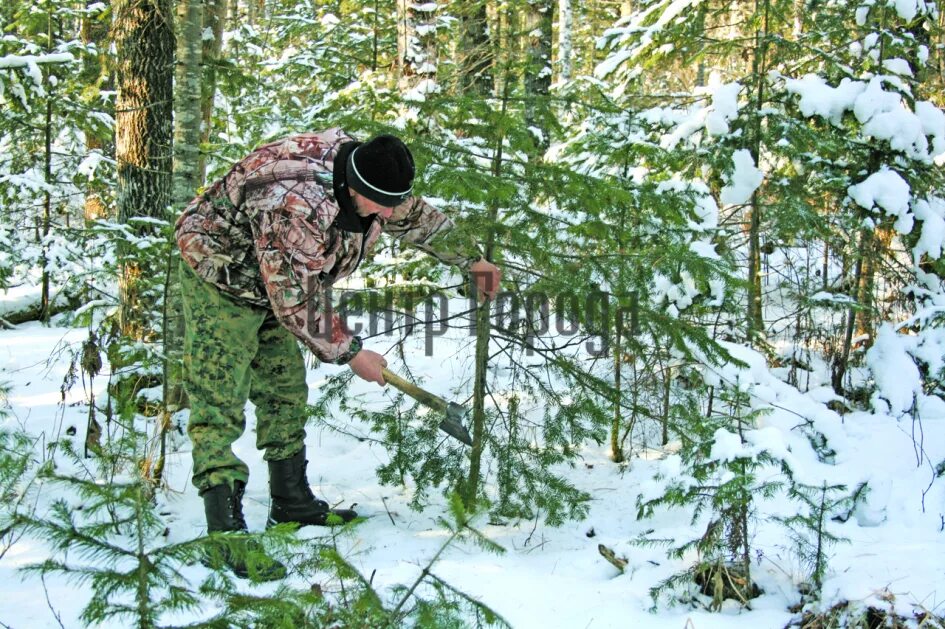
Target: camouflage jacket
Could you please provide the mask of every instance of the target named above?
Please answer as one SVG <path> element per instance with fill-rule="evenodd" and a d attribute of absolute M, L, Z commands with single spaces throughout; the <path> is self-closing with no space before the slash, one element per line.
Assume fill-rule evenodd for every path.
<path fill-rule="evenodd" d="M 241 301 L 272 309 L 277 318 L 324 362 L 345 363 L 360 349 L 360 341 L 346 329 L 337 313 L 328 314 L 322 289 L 351 274 L 383 231 L 465 271 L 476 258 L 475 247 L 448 242 L 447 235 L 453 224 L 444 214 L 417 196 L 396 207 L 388 220 L 377 216 L 365 220 L 356 214 L 345 181 L 345 158 L 359 143 L 339 128 L 322 132 L 296 135 L 257 148 L 189 204 L 176 224 L 176 237 L 183 259 L 204 279 Z"/>

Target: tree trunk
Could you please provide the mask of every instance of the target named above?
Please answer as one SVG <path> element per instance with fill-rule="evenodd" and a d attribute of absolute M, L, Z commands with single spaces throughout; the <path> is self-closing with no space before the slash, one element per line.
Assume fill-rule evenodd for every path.
<path fill-rule="evenodd" d="M 216 70 L 222 51 L 224 25 L 227 17 L 227 0 L 205 0 L 203 7 L 203 20 L 204 30 L 209 29 L 212 34 L 212 38 L 202 39 L 201 61 L 204 71 L 203 80 L 201 84 L 201 144 L 206 145 L 210 140 L 212 125 L 213 106 L 216 89 Z M 205 156 L 202 152 L 198 157 L 197 181 L 202 182 L 206 180 L 206 161 Z"/>
<path fill-rule="evenodd" d="M 749 248 L 747 276 L 748 284 L 748 296 L 747 327 L 749 339 L 754 343 L 762 338 L 764 334 L 761 275 L 760 254 L 760 207 L 757 192 L 751 196 L 751 205 L 749 211 Z"/>
<path fill-rule="evenodd" d="M 116 0 L 114 6 L 113 39 L 116 46 L 117 68 L 116 132 L 117 196 L 119 220 L 123 223 L 136 216 L 166 219 L 171 199 L 172 131 L 172 93 L 174 38 L 169 0 Z M 135 247 L 125 246 L 119 252 L 120 329 L 126 338 L 142 339 L 152 336 L 154 304 L 142 294 L 143 284 L 161 273 L 162 268 L 143 268 Z M 138 235 L 153 234 L 154 228 L 144 223 L 130 227 L 130 231 Z"/>
<path fill-rule="evenodd" d="M 48 323 L 50 315 L 50 281 L 48 265 L 48 244 L 47 240 L 50 232 L 52 204 L 51 193 L 48 187 L 54 184 L 51 167 L 52 159 L 51 147 L 53 100 L 52 87 L 50 91 L 47 95 L 44 130 L 44 180 L 47 185 L 43 198 L 42 233 L 40 262 L 41 266 L 41 314 L 40 318 L 43 323 Z"/>
<path fill-rule="evenodd" d="M 622 463 L 625 459 L 623 448 L 620 437 L 623 423 L 621 406 L 622 394 L 621 372 L 623 355 L 622 344 L 622 311 L 618 310 L 613 352 L 614 385 L 615 397 L 611 429 L 611 458 L 616 463 Z"/>
<path fill-rule="evenodd" d="M 864 339 L 859 347 L 867 348 L 871 346 L 875 336 L 877 313 L 875 306 L 876 300 L 876 280 L 877 266 L 882 259 L 894 257 L 889 250 L 895 231 L 889 227 L 878 227 L 875 232 L 871 233 L 862 250 L 864 257 L 863 269 L 859 280 L 856 299 L 861 308 L 856 312 L 855 335 Z"/>
<path fill-rule="evenodd" d="M 52 66 L 44 65 L 44 83 L 47 87 L 44 129 L 44 160 L 43 164 L 44 180 L 46 187 L 43 197 L 41 256 L 41 321 L 48 324 L 50 313 L 50 281 L 48 263 L 48 238 L 51 226 L 52 199 L 50 190 L 55 183 L 52 171 L 52 151 L 54 92 L 54 82 L 48 79 L 53 70 Z M 54 44 L 52 10 L 51 3 L 47 0 L 46 5 L 47 18 L 46 23 L 46 52 L 51 54 Z"/>
<path fill-rule="evenodd" d="M 432 79 L 436 76 L 437 62 L 437 38 L 436 3 L 431 2 L 418 3 L 411 0 L 398 0 L 397 6 L 398 14 L 398 54 L 400 73 L 400 89 L 405 90 L 418 86 L 426 79 Z"/>
<path fill-rule="evenodd" d="M 490 306 L 492 302 L 484 301 L 479 304 L 476 315 L 477 319 L 472 421 L 473 428 L 472 435 L 473 443 L 470 456 L 470 467 L 463 493 L 463 501 L 467 510 L 473 511 L 477 502 L 481 472 L 481 463 L 485 445 L 485 410 L 486 382 L 488 371 L 488 352 L 491 335 Z M 487 243 L 485 255 L 489 258 L 494 246 L 494 237 Z M 493 209 L 493 219 L 497 214 L 497 210 Z"/>
<path fill-rule="evenodd" d="M 540 114 L 540 109 L 545 108 L 550 89 L 552 72 L 551 63 L 552 17 L 553 8 L 548 0 L 528 0 L 525 29 L 526 68 L 525 75 L 526 101 L 525 117 L 527 126 L 540 130 L 541 136 L 536 139 L 537 156 L 543 155 L 549 144 L 549 131 Z"/>
<path fill-rule="evenodd" d="M 202 0 L 178 0 L 177 11 L 178 27 L 176 77 L 174 100 L 174 157 L 173 202 L 178 208 L 190 201 L 198 187 L 203 184 L 197 168 L 200 158 L 202 112 L 201 91 L 201 64 L 203 48 L 202 33 L 204 20 Z"/>
<path fill-rule="evenodd" d="M 478 498 L 482 459 L 485 443 L 485 403 L 488 366 L 489 347 L 491 336 L 490 301 L 484 301 L 479 304 L 476 315 L 477 319 L 472 421 L 473 429 L 470 467 L 462 497 L 467 510 L 473 511 Z M 495 230 L 499 216 L 499 201 L 492 202 L 485 242 L 485 258 L 493 261 L 496 247 Z M 492 168 L 492 173 L 497 179 L 502 175 L 504 154 L 503 149 L 504 134 L 498 133 Z M 509 83 L 509 77 L 506 76 L 502 105 L 503 116 L 507 110 Z"/>
<path fill-rule="evenodd" d="M 559 0 L 558 43 L 558 61 L 559 77 L 561 81 L 567 81 L 571 79 L 572 69 L 573 18 L 571 0 Z"/>
<path fill-rule="evenodd" d="M 85 44 L 94 45 L 98 51 L 97 55 L 85 55 L 80 82 L 92 86 L 100 86 L 106 89 L 110 89 L 110 83 L 106 70 L 108 26 L 99 19 L 83 16 L 80 31 L 81 41 Z M 84 204 L 84 218 L 87 225 L 97 220 L 108 217 L 109 211 L 99 194 L 90 186 L 86 189 Z M 96 134 L 95 126 L 88 124 L 83 130 L 87 153 L 96 150 L 105 150 L 106 139 Z M 98 3 L 97 0 L 86 0 L 86 8 Z"/>
<path fill-rule="evenodd" d="M 793 0 L 793 25 L 792 34 L 795 39 L 799 39 L 804 33 L 806 5 L 805 0 Z"/>
<path fill-rule="evenodd" d="M 703 88 L 706 84 L 705 73 L 706 75 L 706 63 L 704 55 L 699 55 L 698 58 L 696 75 L 695 80 L 695 86 Z M 697 28 L 699 35 L 704 38 L 706 35 L 705 31 L 706 17 L 706 9 L 707 3 L 700 3 L 697 9 L 697 14 L 696 18 Z"/>
<path fill-rule="evenodd" d="M 760 342 L 765 332 L 763 317 L 760 238 L 761 224 L 761 205 L 757 189 L 751 196 L 749 223 L 748 294 L 747 331 L 752 344 Z M 769 4 L 767 0 L 756 0 L 755 13 L 763 12 L 762 28 L 755 33 L 755 45 L 752 72 L 756 84 L 754 110 L 755 121 L 753 125 L 750 152 L 755 163 L 760 164 L 762 141 L 762 112 L 765 103 L 766 58 Z"/>
<path fill-rule="evenodd" d="M 488 20 L 485 1 L 480 0 L 462 6 L 459 18 L 461 22 L 460 31 L 460 40 L 457 50 L 459 57 L 459 92 L 483 95 L 491 94 L 494 89 L 492 71 L 493 67 L 487 30 Z"/>
<path fill-rule="evenodd" d="M 191 199 L 202 184 L 199 168 L 202 112 L 201 107 L 201 71 L 203 12 L 203 3 L 199 0 L 179 0 L 177 7 L 177 56 L 175 90 L 173 201 L 176 215 Z M 168 414 L 186 406 L 186 397 L 183 388 L 182 369 L 183 319 L 177 268 L 178 252 L 173 246 L 167 260 L 164 319 L 164 351 L 165 361 L 164 384 L 164 406 Z"/>
<path fill-rule="evenodd" d="M 837 395 L 845 396 L 843 382 L 848 365 L 852 346 L 852 340 L 855 327 L 856 315 L 856 309 L 851 307 L 847 314 L 847 319 L 840 353 L 834 358 L 832 366 L 832 386 Z M 860 233 L 860 238 L 855 261 L 853 282 L 855 287 L 860 287 L 863 268 L 863 251 L 871 237 L 869 230 L 864 228 Z"/>

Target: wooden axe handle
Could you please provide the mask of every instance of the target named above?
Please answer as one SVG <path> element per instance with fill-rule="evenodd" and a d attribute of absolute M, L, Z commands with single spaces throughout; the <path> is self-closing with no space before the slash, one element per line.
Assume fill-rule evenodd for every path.
<path fill-rule="evenodd" d="M 446 412 L 448 405 L 446 401 L 439 397 L 412 383 L 392 372 L 386 368 L 382 368 L 382 374 L 385 381 L 412 398 L 436 411 Z"/>
<path fill-rule="evenodd" d="M 382 375 L 385 381 L 420 403 L 445 416 L 438 425 L 439 429 L 468 446 L 472 446 L 472 438 L 463 424 L 462 418 L 464 411 L 461 406 L 449 403 L 445 400 L 411 383 L 385 368 L 382 368 Z"/>

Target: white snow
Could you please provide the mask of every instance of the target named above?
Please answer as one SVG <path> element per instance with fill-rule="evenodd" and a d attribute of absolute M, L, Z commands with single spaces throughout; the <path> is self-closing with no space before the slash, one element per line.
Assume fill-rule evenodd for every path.
<path fill-rule="evenodd" d="M 861 6 L 856 9 L 855 14 L 855 21 L 858 26 L 864 26 L 866 22 L 869 13 L 870 7 L 868 6 Z"/>
<path fill-rule="evenodd" d="M 785 83 L 787 91 L 800 95 L 799 108 L 804 115 L 810 117 L 816 115 L 828 120 L 833 124 L 839 126 L 844 112 L 852 108 L 856 99 L 866 87 L 864 83 L 844 78 L 836 88 L 830 86 L 819 75 L 809 74 L 800 79 L 787 79 Z"/>
<path fill-rule="evenodd" d="M 0 69 L 7 68 L 18 68 L 42 65 L 45 64 L 55 64 L 68 63 L 75 60 L 74 56 L 69 53 L 50 53 L 41 55 L 6 55 L 0 58 Z M 31 73 L 37 71 L 30 69 Z"/>
<path fill-rule="evenodd" d="M 879 113 L 883 113 L 897 111 L 903 99 L 899 93 L 886 91 L 883 86 L 883 79 L 874 76 L 867 84 L 864 91 L 858 95 L 853 105 L 854 114 L 861 123 L 866 123 Z"/>
<path fill-rule="evenodd" d="M 748 444 L 743 444 L 739 436 L 723 428 L 716 429 L 713 439 L 713 443 L 709 457 L 712 460 L 723 462 L 728 461 L 733 461 L 739 458 L 752 458 L 751 449 L 745 446 Z"/>
<path fill-rule="evenodd" d="M 434 79 L 427 78 L 421 80 L 410 90 L 404 94 L 403 99 L 408 102 L 414 102 L 419 103 L 425 101 L 428 95 L 435 94 L 440 92 L 440 87 Z"/>
<path fill-rule="evenodd" d="M 649 296 L 652 303 L 657 306 L 664 306 L 667 313 L 671 316 L 676 317 L 693 303 L 694 298 L 701 294 L 695 283 L 694 279 L 688 271 L 680 271 L 680 282 L 675 282 L 670 278 L 661 273 L 655 273 L 651 285 Z"/>
<path fill-rule="evenodd" d="M 796 602 L 794 578 L 803 570 L 793 557 L 783 529 L 767 517 L 797 509 L 782 493 L 769 500 L 757 498 L 758 517 L 752 543 L 764 553 L 752 573 L 767 593 L 753 602 L 751 611 L 712 613 L 680 606 L 650 613 L 649 587 L 690 565 L 694 558 L 667 560 L 662 548 L 637 547 L 628 542 L 655 528 L 659 537 L 690 539 L 704 532 L 705 520 L 690 521 L 690 511 L 659 511 L 653 519 L 636 521 L 636 497 L 656 498 L 667 482 L 683 478 L 679 456 L 644 450 L 626 470 L 608 461 L 606 448 L 583 446 L 583 463 L 567 472 L 568 479 L 595 496 L 587 519 L 553 529 L 531 520 L 491 526 L 480 518 L 473 524 L 508 551 L 499 557 L 466 545 L 451 547 L 434 567 L 435 574 L 498 611 L 517 628 L 563 627 L 676 629 L 685 626 L 749 629 L 783 627 L 792 616 L 785 609 Z M 944 503 L 943 483 L 931 484 L 929 467 L 916 466 L 909 416 L 900 421 L 882 414 L 853 413 L 842 419 L 823 405 L 835 396 L 815 390 L 806 395 L 773 377 L 759 353 L 728 343 L 725 347 L 748 366 L 726 365 L 715 371 L 716 381 L 748 392 L 755 408 L 768 410 L 755 429 L 747 429 L 744 444 L 732 431 L 717 431 L 711 447 L 713 458 L 721 461 L 767 453 L 785 459 L 799 479 L 809 484 L 844 483 L 852 490 L 859 482 L 870 481 L 869 498 L 846 524 L 830 523 L 833 532 L 853 541 L 830 549 L 824 606 L 846 599 L 870 604 L 892 583 L 898 611 L 907 611 L 912 604 L 928 605 L 943 583 L 939 563 L 945 552 L 945 541 L 939 532 L 938 506 L 921 512 L 922 498 L 930 506 Z M 444 538 L 435 521 L 447 508 L 441 499 L 419 514 L 406 507 L 412 488 L 379 487 L 372 469 L 387 457 L 383 447 L 316 427 L 308 428 L 309 478 L 315 491 L 335 503 L 356 503 L 367 518 L 339 548 L 385 597 L 395 585 L 412 582 Z M 29 417 L 30 430 L 61 435 L 69 425 L 79 429 L 73 440 L 81 445 L 87 413 L 81 388 L 74 389 L 62 407 L 58 388 L 67 368 L 63 352 L 47 365 L 45 358 L 62 342 L 74 348 L 85 339 L 86 331 L 25 324 L 17 330 L 0 332 L 1 377 L 12 385 L 10 427 Z M 66 626 L 78 626 L 78 615 L 90 595 L 59 576 L 45 578 L 53 611 L 36 591 L 44 586 L 16 569 L 46 557 L 43 541 L 21 539 L 0 563 L 5 596 L 0 599 L 0 620 L 42 629 L 59 627 L 54 611 Z M 159 494 L 159 510 L 167 515 L 170 542 L 186 540 L 203 532 L 203 508 L 191 484 L 188 439 L 174 433 L 167 474 L 168 492 Z M 904 337 L 884 328 L 871 358 L 892 409 L 908 409 L 917 380 Z M 267 504 L 266 464 L 254 446 L 255 408 L 247 405 L 248 430 L 234 448 L 252 469 L 244 507 L 251 529 L 264 526 Z M 438 392 L 448 396 L 460 371 L 456 362 L 425 358 L 416 347 L 407 349 L 412 371 Z M 925 456 L 933 462 L 945 457 L 945 407 L 924 404 Z M 819 462 L 803 429 L 805 422 L 827 437 L 836 454 L 833 466 Z M 599 556 L 596 545 L 604 544 L 630 561 L 622 576 Z M 333 367 L 321 367 L 307 374 L 313 400 Z M 385 396 L 377 386 L 362 384 L 353 391 L 366 402 Z M 184 573 L 197 580 L 206 570 L 190 565 Z M 328 531 L 303 529 L 300 536 L 320 538 Z M 348 430 L 364 434 L 365 426 L 351 420 Z M 95 394 L 104 395 L 105 377 L 96 380 Z M 761 473 L 777 477 L 777 468 L 763 468 Z M 46 495 L 38 508 L 45 509 L 54 496 Z M 289 577 L 289 585 L 308 588 Z"/>
<path fill-rule="evenodd" d="M 595 68 L 595 76 L 603 79 L 620 67 L 624 62 L 635 58 L 649 49 L 665 27 L 679 19 L 687 10 L 699 4 L 702 0 L 670 0 L 665 3 L 652 3 L 642 11 L 638 11 L 625 25 L 606 30 L 596 44 L 599 49 L 606 47 L 609 43 L 616 47 L 616 52 L 608 57 Z M 639 39 L 631 45 L 626 45 L 626 38 L 631 35 Z M 660 12 L 655 20 L 651 18 L 656 12 Z"/>
<path fill-rule="evenodd" d="M 705 120 L 705 128 L 710 135 L 717 136 L 728 135 L 730 128 L 728 123 L 738 115 L 738 96 L 742 86 L 737 82 L 713 85 L 710 80 L 710 90 L 712 94 L 712 104 L 709 112 Z"/>
<path fill-rule="evenodd" d="M 891 73 L 906 76 L 912 77 L 913 73 L 910 65 L 905 59 L 897 58 L 887 59 L 883 61 L 883 68 Z"/>
<path fill-rule="evenodd" d="M 90 180 L 94 180 L 94 173 L 99 165 L 105 157 L 100 151 L 92 151 L 84 158 L 77 168 L 77 172 Z"/>
<path fill-rule="evenodd" d="M 913 218 L 910 212 L 910 188 L 907 182 L 896 172 L 884 167 L 879 171 L 872 174 L 863 181 L 848 188 L 848 193 L 855 202 L 862 207 L 869 210 L 878 207 L 884 210 L 887 215 L 898 217 L 895 227 L 900 233 L 907 233 L 911 231 Z"/>
<path fill-rule="evenodd" d="M 726 205 L 740 205 L 748 202 L 755 191 L 761 184 L 764 178 L 764 174 L 756 166 L 750 152 L 746 149 L 739 149 L 733 153 L 732 159 L 734 166 L 733 173 L 722 176 L 727 184 L 721 189 L 720 201 Z"/>
<path fill-rule="evenodd" d="M 924 2 L 921 0 L 894 0 L 894 4 L 896 11 L 900 18 L 907 22 L 912 21 L 915 17 L 924 7 Z"/>
<path fill-rule="evenodd" d="M 907 347 L 911 344 L 908 338 L 897 334 L 892 325 L 884 324 L 879 331 L 875 342 L 867 352 L 866 359 L 877 385 L 876 399 L 889 406 L 884 411 L 897 417 L 911 410 L 916 397 L 922 395 L 922 381 L 917 367 L 907 351 Z"/>
<path fill-rule="evenodd" d="M 913 215 L 922 222 L 921 235 L 913 249 L 913 254 L 918 265 L 922 255 L 927 254 L 932 260 L 940 257 L 945 239 L 945 201 L 940 197 L 934 197 L 927 199 L 920 199 L 913 204 Z"/>
<path fill-rule="evenodd" d="M 715 248 L 715 245 L 711 243 L 708 239 L 704 240 L 693 241 L 689 246 L 692 251 L 705 258 L 715 260 L 721 259 Z"/>
<path fill-rule="evenodd" d="M 656 188 L 657 195 L 669 192 L 687 196 L 694 201 L 693 209 L 697 220 L 691 220 L 687 221 L 687 227 L 694 231 L 710 231 L 718 228 L 719 208 L 708 186 L 702 180 L 686 181 L 676 178 L 672 178 L 667 180 L 659 182 Z M 638 173 L 642 176 L 646 174 L 646 171 Z"/>
<path fill-rule="evenodd" d="M 945 154 L 945 113 L 935 105 L 928 101 L 916 101 L 915 106 L 915 114 L 918 118 L 920 122 L 923 134 L 932 136 L 932 149 L 931 153 L 934 158 Z"/>
<path fill-rule="evenodd" d="M 843 79 L 837 87 L 832 87 L 817 75 L 807 75 L 800 79 L 785 79 L 785 86 L 788 91 L 800 96 L 799 107 L 804 116 L 819 116 L 839 127 L 845 111 L 852 111 L 861 124 L 865 135 L 888 141 L 893 150 L 900 151 L 912 158 L 928 162 L 945 152 L 945 114 L 933 104 L 927 101 L 916 101 L 915 111 L 909 111 L 899 91 L 884 90 L 884 82 L 893 81 L 891 77 L 874 77 L 868 82 Z M 889 60 L 892 69 L 911 77 L 911 70 L 896 62 L 904 60 Z M 931 150 L 927 135 L 931 137 Z"/>

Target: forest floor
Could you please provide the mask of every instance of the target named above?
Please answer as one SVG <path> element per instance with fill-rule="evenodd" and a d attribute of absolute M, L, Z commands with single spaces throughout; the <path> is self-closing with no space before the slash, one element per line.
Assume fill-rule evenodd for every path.
<path fill-rule="evenodd" d="M 635 546 L 632 541 L 645 533 L 680 539 L 699 537 L 707 523 L 686 510 L 658 511 L 652 519 L 636 520 L 638 495 L 653 496 L 660 486 L 656 473 L 671 477 L 680 459 L 666 450 L 635 447 L 633 459 L 621 467 L 610 461 L 606 447 L 584 446 L 578 464 L 562 471 L 568 479 L 593 497 L 585 520 L 551 528 L 538 520 L 493 525 L 480 517 L 473 525 L 507 551 L 500 556 L 463 544 L 450 547 L 433 567 L 435 575 L 492 608 L 516 628 L 593 628 L 618 627 L 754 629 L 783 627 L 795 617 L 788 609 L 801 601 L 797 588 L 805 569 L 784 528 L 771 519 L 798 509 L 783 495 L 758 502 L 752 544 L 756 551 L 751 571 L 764 592 L 747 610 L 728 600 L 718 613 L 681 604 L 652 611 L 651 586 L 693 564 L 694 556 L 671 561 L 662 548 Z M 754 369 L 760 404 L 776 395 L 780 406 L 762 420 L 774 430 L 788 431 L 799 416 L 817 418 L 837 452 L 832 470 L 846 484 L 868 479 L 872 488 L 865 503 L 845 523 L 832 523 L 832 531 L 850 541 L 830 548 L 822 608 L 846 600 L 858 606 L 894 607 L 903 616 L 922 609 L 941 614 L 945 608 L 945 482 L 935 477 L 934 463 L 945 459 L 945 404 L 922 409 L 922 419 L 850 412 L 842 420 L 826 408 L 824 387 L 813 386 L 807 394 L 778 383 L 768 371 Z M 412 487 L 380 487 L 373 471 L 388 455 L 381 446 L 319 427 L 308 428 L 309 480 L 317 494 L 342 507 L 354 503 L 367 520 L 341 539 L 343 554 L 386 596 L 396 584 L 410 584 L 438 549 L 447 533 L 436 522 L 448 512 L 446 500 L 434 493 L 432 504 L 420 513 L 409 509 Z M 81 448 L 88 414 L 88 391 L 79 383 L 62 398 L 60 390 L 71 356 L 86 338 L 86 330 L 28 324 L 0 333 L 0 381 L 9 385 L 9 414 L 0 424 L 9 429 L 20 427 L 37 437 L 37 453 L 48 442 L 69 437 Z M 50 552 L 45 541 L 21 536 L 0 560 L 0 628 L 76 627 L 90 591 L 60 577 L 25 575 L 19 568 L 45 560 Z M 201 535 L 204 525 L 202 503 L 190 481 L 190 445 L 185 434 L 176 434 L 159 507 L 169 527 L 168 541 L 180 541 Z M 254 409 L 247 404 L 248 429 L 234 449 L 252 469 L 244 507 L 251 530 L 264 528 L 268 504 L 266 464 L 254 446 Z M 439 393 L 450 394 L 456 355 L 445 361 L 422 356 L 422 341 L 406 354 L 415 373 Z M 605 560 L 597 550 L 601 543 L 629 562 L 623 573 Z M 333 366 L 308 371 L 312 401 Z M 36 496 L 36 511 L 41 514 L 58 495 L 42 486 Z M 778 437 L 791 456 L 803 457 L 802 448 L 788 437 Z M 377 385 L 355 384 L 366 399 L 383 395 Z M 197 584 L 206 571 L 200 565 L 185 569 Z M 298 534 L 310 538 L 328 535 L 327 530 L 308 528 Z M 97 378 L 91 390 L 104 396 L 105 377 Z M 192 614 L 173 621 L 196 620 L 202 614 Z M 352 431 L 367 431 L 365 425 L 353 424 Z M 472 351 L 457 341 L 458 351 Z M 271 592 L 271 584 L 256 587 Z"/>

